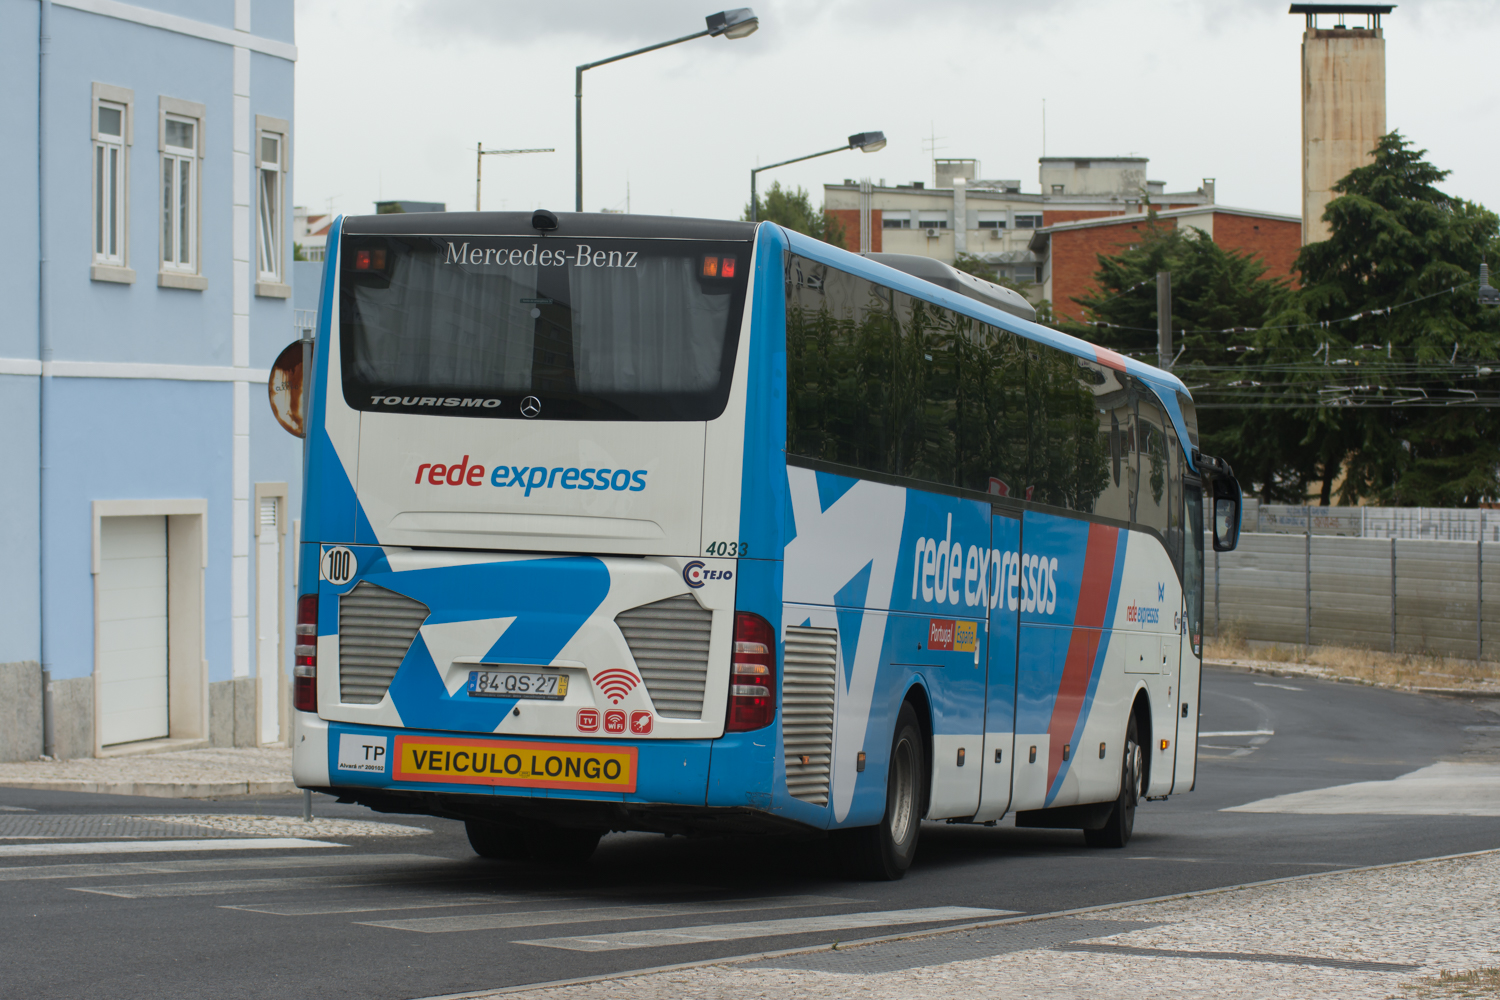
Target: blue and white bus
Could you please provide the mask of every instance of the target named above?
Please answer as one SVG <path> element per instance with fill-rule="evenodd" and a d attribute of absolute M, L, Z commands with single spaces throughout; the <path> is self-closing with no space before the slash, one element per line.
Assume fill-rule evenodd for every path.
<path fill-rule="evenodd" d="M 1198 454 L 1194 405 L 1175 376 L 1035 324 L 1022 296 L 923 258 L 853 254 L 771 224 L 544 212 L 343 217 L 331 232 L 307 398 L 307 448 L 294 688 L 296 782 L 379 810 L 461 818 L 477 853 L 565 862 L 587 858 L 604 832 L 828 834 L 860 877 L 900 878 L 913 859 L 922 820 L 1075 828 L 1098 847 L 1127 842 L 1137 802 L 1193 787 L 1201 662 L 1204 490 L 1217 497 L 1213 544 L 1232 547 L 1239 530 L 1239 491 L 1227 466 Z"/>

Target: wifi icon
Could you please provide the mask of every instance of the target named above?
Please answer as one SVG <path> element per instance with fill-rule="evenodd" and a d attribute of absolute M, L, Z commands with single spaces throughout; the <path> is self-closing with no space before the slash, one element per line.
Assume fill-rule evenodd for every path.
<path fill-rule="evenodd" d="M 614 668 L 602 671 L 593 678 L 594 686 L 600 690 L 615 704 L 628 695 L 640 682 L 639 677 L 626 669 Z"/>

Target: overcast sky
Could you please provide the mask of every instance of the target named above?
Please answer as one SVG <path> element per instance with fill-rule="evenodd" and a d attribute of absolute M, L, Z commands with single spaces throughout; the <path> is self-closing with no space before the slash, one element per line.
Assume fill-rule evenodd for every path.
<path fill-rule="evenodd" d="M 891 143 L 880 153 L 843 152 L 760 175 L 809 189 L 821 204 L 823 183 L 865 176 L 892 183 L 931 179 L 930 136 L 937 135 L 937 156 L 980 158 L 982 178 L 1020 178 L 1025 192 L 1037 192 L 1046 100 L 1046 154 L 1069 156 L 1147 155 L 1150 178 L 1185 191 L 1214 176 L 1221 204 L 1299 214 L 1299 47 L 1304 18 L 1287 14 L 1287 0 L 1129 0 L 753 0 L 761 30 L 746 39 L 703 38 L 589 71 L 584 82 L 585 209 L 624 208 L 643 213 L 737 218 L 748 199 L 748 169 L 843 144 L 848 133 L 883 129 Z M 599 0 L 400 0 L 376 4 L 346 0 L 297 0 L 296 203 L 319 209 L 366 214 L 378 198 L 445 201 L 451 211 L 474 208 L 475 148 L 556 147 L 556 153 L 485 157 L 485 209 L 573 208 L 573 67 L 702 29 L 712 2 Z M 1486 82 L 1500 46 L 1500 21 L 1494 2 L 1404 2 L 1386 19 L 1388 128 L 1398 128 L 1451 174 L 1446 190 L 1500 208 L 1495 167 L 1500 118 Z"/>

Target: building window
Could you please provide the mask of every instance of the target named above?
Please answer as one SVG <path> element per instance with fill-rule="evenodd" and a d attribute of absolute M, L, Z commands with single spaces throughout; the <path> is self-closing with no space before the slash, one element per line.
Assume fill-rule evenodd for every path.
<path fill-rule="evenodd" d="M 94 260 L 98 263 L 124 265 L 123 207 L 125 200 L 125 162 L 124 131 L 127 109 L 123 105 L 102 101 L 96 103 L 96 136 L 94 145 Z"/>
<path fill-rule="evenodd" d="M 1043 227 L 1043 217 L 1040 213 L 1034 214 L 1026 214 L 1018 213 L 1014 215 L 1015 229 L 1038 229 Z"/>
<path fill-rule="evenodd" d="M 91 159 L 91 208 L 88 222 L 91 276 L 95 280 L 131 283 L 135 274 L 129 268 L 129 153 L 133 140 L 134 98 L 132 90 L 94 82 L 90 107 Z"/>
<path fill-rule="evenodd" d="M 911 221 L 909 217 L 901 218 L 894 218 L 886 217 L 882 219 L 882 229 L 911 229 Z"/>
<path fill-rule="evenodd" d="M 263 281 L 278 282 L 280 278 L 281 214 L 280 210 L 282 190 L 281 173 L 283 138 L 279 135 L 262 133 L 259 138 L 257 164 L 259 217 L 259 278 Z"/>
<path fill-rule="evenodd" d="M 989 229 L 998 229 L 1002 230 L 1006 228 L 1006 224 L 1004 220 L 990 220 L 980 219 L 978 222 L 978 228 L 982 230 Z"/>
<path fill-rule="evenodd" d="M 196 270 L 197 142 L 198 123 L 192 120 L 166 115 L 163 128 L 162 175 L 162 222 L 161 245 L 163 269 L 190 272 Z"/>
<path fill-rule="evenodd" d="M 1053 184 L 1051 187 L 1052 194 L 1056 195 L 1060 195 L 1064 193 L 1065 185 L 1061 184 Z"/>
<path fill-rule="evenodd" d="M 936 219 L 921 219 L 918 226 L 925 229 L 929 228 L 944 229 L 948 228 L 948 223 L 945 217 Z"/>
<path fill-rule="evenodd" d="M 287 254 L 284 231 L 290 151 L 289 147 L 290 125 L 288 121 L 257 115 L 254 149 L 254 164 L 256 251 L 256 295 L 285 298 L 290 296 L 290 286 L 284 282 L 284 264 Z"/>

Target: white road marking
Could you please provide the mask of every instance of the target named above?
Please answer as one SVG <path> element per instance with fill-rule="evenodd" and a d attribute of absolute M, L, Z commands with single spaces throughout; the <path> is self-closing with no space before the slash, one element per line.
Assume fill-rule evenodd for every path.
<path fill-rule="evenodd" d="M 537 911 L 461 915 L 368 922 L 363 925 L 424 933 L 442 933 L 562 924 L 657 918 L 688 917 L 700 914 L 764 910 L 833 904 L 865 902 L 857 899 L 811 895 L 800 895 L 682 904 L 588 907 Z"/>
<path fill-rule="evenodd" d="M 0 811 L 7 812 L 35 812 L 35 809 L 24 807 L 0 805 Z"/>
<path fill-rule="evenodd" d="M 379 901 L 337 901 L 223 905 L 219 908 L 282 916 L 300 916 L 325 915 L 480 905 L 492 905 L 507 901 L 508 897 L 498 896 L 451 896 L 429 895 L 423 896 L 386 898 Z"/>
<path fill-rule="evenodd" d="M 865 928 L 1014 915 L 1022 911 L 1016 911 L 954 906 L 923 908 L 694 926 L 656 930 L 627 931 L 610 934 L 525 940 L 517 943 L 577 951 L 593 952 L 747 939 L 751 938 L 840 931 Z"/>
<path fill-rule="evenodd" d="M 189 852 L 347 847 L 338 843 L 296 838 L 224 838 L 199 840 L 108 841 L 104 842 L 31 844 L 0 844 L 0 857 L 50 856 L 96 854 Z"/>
<path fill-rule="evenodd" d="M 138 884 L 103 887 L 69 887 L 74 891 L 85 892 L 125 898 L 161 898 L 265 892 L 412 884 L 428 884 L 458 881 L 473 882 L 473 873 L 440 873 L 436 871 L 393 871 L 384 874 L 351 872 L 346 875 L 293 876 L 251 879 L 233 879 L 209 881 Z M 507 902 L 519 902 L 523 897 L 515 896 L 501 899 Z"/>
<path fill-rule="evenodd" d="M 1242 863 L 1240 859 L 1213 859 L 1191 858 L 1178 858 L 1151 856 L 1132 856 L 1126 860 L 1160 861 L 1169 862 L 1223 864 L 1237 864 Z M 1347 867 L 1341 863 L 1297 862 L 1258 862 L 1267 865 L 1323 867 Z"/>
<path fill-rule="evenodd" d="M 1273 730 L 1242 730 L 1240 731 L 1224 731 L 1202 732 L 1198 734 L 1200 738 L 1205 737 L 1215 738 L 1234 737 L 1273 736 L 1275 734 Z"/>
<path fill-rule="evenodd" d="M 1306 814 L 1315 815 L 1431 815 L 1500 816 L 1500 765 L 1469 763 L 1441 762 L 1391 780 L 1361 782 L 1276 796 L 1221 810 L 1232 812 Z"/>
<path fill-rule="evenodd" d="M 374 867 L 423 863 L 444 860 L 438 857 L 413 854 L 357 854 L 333 855 L 321 854 L 269 858 L 254 857 L 99 863 L 74 863 L 0 868 L 0 881 L 192 873 L 229 870 L 283 869 L 322 866 L 355 865 Z"/>
<path fill-rule="evenodd" d="M 1254 686 L 1276 688 L 1291 691 L 1300 692 L 1306 690 L 1303 688 L 1286 684 L 1282 684 L 1267 682 L 1253 682 Z"/>

